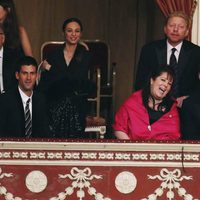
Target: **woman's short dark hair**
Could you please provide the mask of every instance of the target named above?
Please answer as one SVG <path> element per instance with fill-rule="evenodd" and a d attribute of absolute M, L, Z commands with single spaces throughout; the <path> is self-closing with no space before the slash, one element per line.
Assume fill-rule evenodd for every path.
<path fill-rule="evenodd" d="M 169 77 L 172 81 L 174 78 L 174 73 L 173 69 L 169 66 L 168 65 L 166 66 L 162 66 L 158 67 L 152 71 L 152 72 L 149 76 L 147 83 L 144 89 L 143 88 L 142 96 L 144 105 L 147 109 L 148 105 L 149 98 L 151 95 L 151 89 L 150 91 L 151 83 L 151 79 L 155 80 L 157 77 L 161 75 L 161 74 L 166 72 L 169 76 Z M 162 103 L 159 106 L 160 108 L 164 106 L 166 109 L 166 111 L 170 111 L 169 110 L 172 104 L 172 99 L 171 90 L 163 99 Z M 172 82 L 172 86 L 173 88 L 173 84 Z"/>
<path fill-rule="evenodd" d="M 77 18 L 73 17 L 74 18 L 69 18 L 64 21 L 62 28 L 63 31 L 65 31 L 65 27 L 68 26 L 66 25 L 72 22 L 74 22 L 78 23 L 81 29 L 81 33 L 83 30 L 83 26 L 81 21 Z"/>
<path fill-rule="evenodd" d="M 152 79 L 154 80 L 163 73 L 165 72 L 169 75 L 171 80 L 173 80 L 174 76 L 174 72 L 172 68 L 171 67 L 167 65 L 168 66 L 164 66 L 158 67 L 152 71 L 150 75 L 148 81 L 150 85 L 151 78 Z"/>

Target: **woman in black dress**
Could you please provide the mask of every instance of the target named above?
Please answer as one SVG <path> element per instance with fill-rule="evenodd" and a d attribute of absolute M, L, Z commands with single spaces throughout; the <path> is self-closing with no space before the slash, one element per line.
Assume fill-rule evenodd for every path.
<path fill-rule="evenodd" d="M 87 47 L 79 43 L 82 33 L 83 29 L 82 24 L 80 20 L 76 18 L 70 18 L 64 21 L 62 29 L 64 34 L 65 39 L 65 43 L 59 48 L 52 52 L 43 63 L 44 72 L 42 73 L 40 82 L 38 88 L 45 92 L 48 101 L 50 121 L 50 127 L 52 134 L 56 137 L 69 138 L 80 138 L 84 137 L 85 121 L 87 110 L 87 99 L 88 95 L 94 93 L 95 89 L 94 84 L 88 80 L 88 72 L 90 67 L 91 59 L 91 54 Z"/>

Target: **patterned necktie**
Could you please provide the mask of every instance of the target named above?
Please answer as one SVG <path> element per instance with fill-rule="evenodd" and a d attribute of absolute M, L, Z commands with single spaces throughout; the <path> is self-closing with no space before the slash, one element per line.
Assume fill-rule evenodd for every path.
<path fill-rule="evenodd" d="M 174 73 L 174 78 L 172 92 L 174 97 L 177 97 L 178 95 L 178 65 L 177 60 L 174 53 L 175 53 L 176 49 L 177 48 L 172 48 L 172 52 L 170 58 L 170 67 L 173 69 Z"/>
<path fill-rule="evenodd" d="M 30 137 L 32 132 L 32 124 L 31 115 L 29 107 L 30 102 L 30 98 L 29 98 L 26 103 L 25 112 L 25 135 L 26 137 Z"/>

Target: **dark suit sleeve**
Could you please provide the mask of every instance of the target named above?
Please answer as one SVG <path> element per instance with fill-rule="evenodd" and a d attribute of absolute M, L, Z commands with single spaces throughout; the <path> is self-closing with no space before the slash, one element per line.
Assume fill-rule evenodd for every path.
<path fill-rule="evenodd" d="M 6 111 L 7 107 L 5 103 L 6 101 L 5 102 L 5 97 L 4 95 L 6 94 L 2 94 L 1 96 L 0 94 L 0 137 L 5 137 L 6 134 L 4 133 L 6 132 L 5 127 L 6 120 L 7 116 L 7 112 Z"/>
<path fill-rule="evenodd" d="M 41 78 L 37 87 L 37 90 L 43 93 L 46 93 L 51 83 L 51 77 L 54 78 L 53 75 L 54 74 L 48 71 L 45 70 L 41 72 L 41 76 L 40 76 Z"/>
<path fill-rule="evenodd" d="M 40 137 L 42 138 L 47 137 L 51 137 L 49 129 L 49 127 L 47 111 L 46 101 L 44 95 L 35 91 L 34 93 L 33 100 L 33 119 L 33 131 L 32 136 L 35 137 Z"/>
<path fill-rule="evenodd" d="M 41 114 L 43 117 L 41 118 L 43 118 L 42 133 L 41 137 L 46 137 L 48 138 L 53 136 L 50 134 L 49 123 L 49 121 L 47 111 L 47 109 L 45 97 L 43 97 L 43 99 L 41 107 Z"/>
<path fill-rule="evenodd" d="M 147 83 L 148 77 L 151 71 L 151 69 L 149 61 L 150 61 L 149 56 L 149 51 L 151 51 L 150 49 L 145 46 L 144 46 L 141 51 L 139 60 L 137 70 L 135 85 L 135 90 L 139 90 L 145 87 L 146 83 Z"/>
<path fill-rule="evenodd" d="M 200 80 L 198 86 L 196 89 L 188 98 L 183 101 L 183 104 L 181 109 L 180 112 L 181 119 L 182 139 L 187 140 L 200 140 Z"/>

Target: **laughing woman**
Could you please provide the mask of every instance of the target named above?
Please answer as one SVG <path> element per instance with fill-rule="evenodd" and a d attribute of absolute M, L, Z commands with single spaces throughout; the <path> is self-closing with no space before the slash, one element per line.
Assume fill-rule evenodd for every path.
<path fill-rule="evenodd" d="M 180 128 L 179 115 L 177 109 L 176 102 L 171 98 L 170 93 L 173 81 L 173 73 L 170 68 L 166 66 L 157 70 L 152 74 L 146 87 L 142 90 L 136 92 L 131 95 L 121 107 L 117 113 L 115 117 L 115 124 L 112 126 L 115 132 L 115 136 L 119 139 L 144 140 L 176 140 L 180 139 Z"/>

